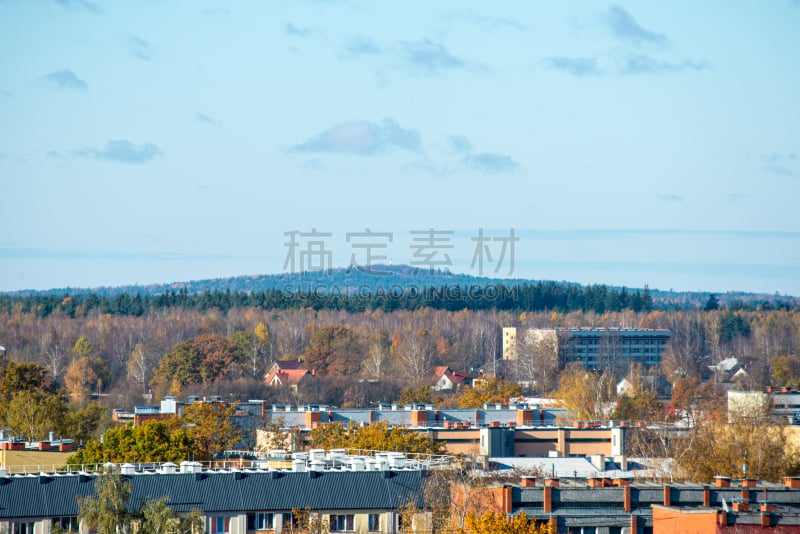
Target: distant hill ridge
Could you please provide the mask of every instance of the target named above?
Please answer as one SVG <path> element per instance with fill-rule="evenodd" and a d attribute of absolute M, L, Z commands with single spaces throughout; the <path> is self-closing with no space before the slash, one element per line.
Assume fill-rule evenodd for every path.
<path fill-rule="evenodd" d="M 46 290 L 23 290 L 4 293 L 12 297 L 59 295 L 81 296 L 91 294 L 108 297 L 124 294 L 153 296 L 171 292 L 185 291 L 190 294 L 219 291 L 254 293 L 270 290 L 289 291 L 313 291 L 321 293 L 335 292 L 340 294 L 367 293 L 378 291 L 394 291 L 413 288 L 419 290 L 430 287 L 453 286 L 494 286 L 535 285 L 539 283 L 553 283 L 564 286 L 584 287 L 572 282 L 523 279 L 501 279 L 452 273 L 448 271 L 421 269 L 406 265 L 374 265 L 369 273 L 355 268 L 339 268 L 323 271 L 308 271 L 296 273 L 262 274 L 158 284 L 87 288 L 57 288 Z M 706 300 L 711 292 L 666 291 L 650 288 L 652 299 L 661 307 L 696 307 L 698 302 Z M 784 303 L 793 306 L 800 305 L 800 297 L 731 291 L 720 294 L 715 292 L 721 304 L 729 304 L 735 301 L 754 305 L 766 302 L 771 304 Z M 619 285 L 606 287 L 619 289 Z M 641 288 L 627 288 L 634 291 Z"/>

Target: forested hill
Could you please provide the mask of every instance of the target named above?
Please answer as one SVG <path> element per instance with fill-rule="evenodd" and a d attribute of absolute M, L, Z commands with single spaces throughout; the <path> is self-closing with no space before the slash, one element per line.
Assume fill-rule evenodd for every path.
<path fill-rule="evenodd" d="M 563 311 L 594 310 L 669 308 L 690 309 L 703 308 L 709 301 L 710 293 L 664 291 L 646 288 L 624 288 L 602 285 L 583 286 L 565 281 L 543 281 L 519 279 L 497 279 L 421 269 L 403 265 L 393 266 L 374 266 L 371 272 L 345 268 L 289 274 L 249 275 L 164 284 L 90 288 L 65 288 L 36 291 L 31 290 L 0 293 L 0 307 L 10 307 L 15 302 L 35 306 L 47 302 L 59 307 L 59 300 L 70 295 L 76 305 L 84 301 L 110 303 L 132 302 L 133 308 L 174 306 L 207 307 L 257 306 L 266 307 L 336 307 L 360 309 L 385 308 L 387 299 L 393 303 L 388 307 L 411 308 L 425 306 L 444 308 L 554 309 Z M 738 292 L 716 294 L 720 307 L 772 308 L 800 306 L 800 298 L 787 296 Z M 521 291 L 498 296 L 498 288 L 516 288 Z M 458 291 L 443 296 L 442 287 Z"/>

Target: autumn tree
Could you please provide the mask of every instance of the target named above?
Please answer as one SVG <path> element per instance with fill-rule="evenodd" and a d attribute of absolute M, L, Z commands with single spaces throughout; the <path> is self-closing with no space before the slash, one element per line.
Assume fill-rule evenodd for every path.
<path fill-rule="evenodd" d="M 538 527 L 535 521 L 528 518 L 524 512 L 520 512 L 510 520 L 503 514 L 488 511 L 479 517 L 471 513 L 467 515 L 465 533 L 470 534 L 551 534 L 552 530 L 547 522 Z"/>
<path fill-rule="evenodd" d="M 242 439 L 241 435 L 233 425 L 232 418 L 236 411 L 238 403 L 228 406 L 220 402 L 196 402 L 184 407 L 182 421 L 186 428 L 189 436 L 203 452 L 205 457 L 210 458 L 217 454 L 233 448 Z"/>
<path fill-rule="evenodd" d="M 785 387 L 796 388 L 800 386 L 800 357 L 787 355 L 778 355 L 770 358 L 769 363 L 771 373 L 772 385 L 779 387 Z"/>
<path fill-rule="evenodd" d="M 324 521 L 321 513 L 311 511 L 309 507 L 304 508 L 292 508 L 291 521 L 284 525 L 283 531 L 292 534 L 329 534 L 330 530 L 330 525 Z"/>
<path fill-rule="evenodd" d="M 74 343 L 71 351 L 74 359 L 77 358 L 81 358 L 93 356 L 94 353 L 92 345 L 86 337 L 82 335 Z"/>
<path fill-rule="evenodd" d="M 79 521 L 85 521 L 91 530 L 100 534 L 129 534 L 133 516 L 127 507 L 131 492 L 131 482 L 122 477 L 118 469 L 109 469 L 95 479 L 94 490 L 95 496 L 77 496 L 79 512 Z"/>
<path fill-rule="evenodd" d="M 23 390 L 15 394 L 8 406 L 5 414 L 6 422 L 13 432 L 17 435 L 27 436 L 30 441 L 46 438 L 49 431 L 63 429 L 67 411 L 62 395 L 46 393 L 39 391 Z"/>
<path fill-rule="evenodd" d="M 24 391 L 33 392 L 41 392 L 50 393 L 54 391 L 52 384 L 47 378 L 47 373 L 45 369 L 39 365 L 34 363 L 23 362 L 17 363 L 12 360 L 8 360 L 4 367 L 0 367 L 0 420 L 2 420 L 3 414 L 8 410 L 8 403 L 13 399 L 14 395 Z"/>
<path fill-rule="evenodd" d="M 73 438 L 77 444 L 81 444 L 85 443 L 96 437 L 99 427 L 104 424 L 111 424 L 109 409 L 97 402 L 92 401 L 84 406 L 80 406 L 69 411 L 65 414 L 63 429 L 64 435 Z"/>
<path fill-rule="evenodd" d="M 397 362 L 398 367 L 411 384 L 418 384 L 429 378 L 432 363 L 433 347 L 433 341 L 430 333 L 427 329 L 421 328 L 414 333 L 403 337 L 396 352 Z"/>
<path fill-rule="evenodd" d="M 230 375 L 236 362 L 236 353 L 231 343 L 225 338 L 217 334 L 204 334 L 176 344 L 169 353 L 163 357 L 155 371 L 151 384 L 158 396 L 162 396 L 170 390 L 173 394 L 187 385 L 194 384 L 209 383 Z"/>
<path fill-rule="evenodd" d="M 433 386 L 424 384 L 414 388 L 405 388 L 400 391 L 399 403 L 404 405 L 409 404 L 416 404 L 420 403 L 425 404 L 437 404 L 442 401 L 441 397 L 437 396 Z"/>
<path fill-rule="evenodd" d="M 157 499 L 149 499 L 144 502 L 139 511 L 138 515 L 140 519 L 137 523 L 136 534 L 178 534 L 180 531 L 181 522 L 177 515 L 168 505 L 168 497 L 162 497 Z"/>
<path fill-rule="evenodd" d="M 474 387 L 464 387 L 457 398 L 459 407 L 462 408 L 482 408 L 485 403 L 508 403 L 511 397 L 519 397 L 522 393 L 522 387 L 517 383 L 497 378 L 492 378 L 483 381 Z"/>
<path fill-rule="evenodd" d="M 260 343 L 260 350 L 264 353 L 266 358 L 265 363 L 271 362 L 272 356 L 272 352 L 271 348 L 272 340 L 272 334 L 268 326 L 263 321 L 258 323 L 254 329 L 254 333 Z"/>
<path fill-rule="evenodd" d="M 719 411 L 724 403 L 724 398 L 713 382 L 702 383 L 698 377 L 683 377 L 677 379 L 673 386 L 670 404 L 673 411 L 673 418 L 686 423 L 688 427 L 693 427 L 701 416 Z"/>
<path fill-rule="evenodd" d="M 336 324 L 323 327 L 315 331 L 311 336 L 309 345 L 305 352 L 305 361 L 309 368 L 313 369 L 321 375 L 335 375 L 339 376 L 357 374 L 364 355 L 364 349 L 362 341 L 352 329 L 346 326 Z"/>
<path fill-rule="evenodd" d="M 562 406 L 566 408 L 571 417 L 581 420 L 598 420 L 607 419 L 612 413 L 616 396 L 615 380 L 612 374 L 607 370 L 601 373 L 587 371 L 581 364 L 572 364 L 563 371 L 559 379 L 559 387 L 555 394 Z"/>
<path fill-rule="evenodd" d="M 319 426 L 311 431 L 311 446 L 315 448 L 341 448 L 388 451 L 401 451 L 409 453 L 444 454 L 444 446 L 434 441 L 425 434 L 411 429 L 397 426 L 390 428 L 388 422 L 382 421 L 362 428 L 352 423 L 346 427 L 338 422 Z"/>
<path fill-rule="evenodd" d="M 46 366 L 50 374 L 50 377 L 53 382 L 57 382 L 67 367 L 67 357 L 69 350 L 69 346 L 65 344 L 63 338 L 55 328 L 51 326 L 39 337 L 39 348 L 44 360 Z"/>
<path fill-rule="evenodd" d="M 523 334 L 517 342 L 514 358 L 511 362 L 511 370 L 516 380 L 528 384 L 530 388 L 540 392 L 552 390 L 556 383 L 560 364 L 558 349 L 558 338 L 554 335 L 546 335 L 538 337 Z"/>
<path fill-rule="evenodd" d="M 82 356 L 75 359 L 68 368 L 65 377 L 65 383 L 72 397 L 80 401 L 87 399 L 94 392 L 100 392 L 105 384 L 106 386 L 111 380 L 111 371 L 107 361 L 99 357 L 87 356 Z"/>
<path fill-rule="evenodd" d="M 152 377 L 152 372 L 156 362 L 150 350 L 145 347 L 142 343 L 137 343 L 128 360 L 127 365 L 127 374 L 128 380 L 140 387 L 142 392 L 146 392 L 150 381 Z"/>
<path fill-rule="evenodd" d="M 178 462 L 189 459 L 208 459 L 205 451 L 190 437 L 188 432 L 177 419 L 170 421 L 147 421 L 135 428 L 131 424 L 106 430 L 102 441 L 97 440 L 89 441 L 85 448 L 70 456 L 67 461 L 70 466 L 97 465 L 107 462 L 121 463 L 128 462 Z"/>
<path fill-rule="evenodd" d="M 390 363 L 389 355 L 390 349 L 390 340 L 385 332 L 378 332 L 370 338 L 369 347 L 367 356 L 362 363 L 362 374 L 374 380 L 380 380 L 387 371 Z"/>
<path fill-rule="evenodd" d="M 264 376 L 265 364 L 263 356 L 263 343 L 254 332 L 242 330 L 230 334 L 227 338 L 233 352 L 233 361 L 254 378 L 260 378 Z"/>
<path fill-rule="evenodd" d="M 631 364 L 624 382 L 626 386 L 617 400 L 617 404 L 613 414 L 614 419 L 633 421 L 663 421 L 666 417 L 666 411 L 659 401 L 652 387 L 645 387 L 648 379 L 645 375 L 645 371 L 641 364 Z"/>
<path fill-rule="evenodd" d="M 735 478 L 749 477 L 778 482 L 785 475 L 798 473 L 798 457 L 794 448 L 789 447 L 785 427 L 777 423 L 763 412 L 757 410 L 749 413 L 743 412 L 732 414 L 717 413 L 712 417 L 700 419 L 691 430 L 682 437 L 676 437 L 673 446 L 676 456 L 677 475 L 688 480 L 703 482 L 711 482 L 714 476 L 719 475 Z"/>

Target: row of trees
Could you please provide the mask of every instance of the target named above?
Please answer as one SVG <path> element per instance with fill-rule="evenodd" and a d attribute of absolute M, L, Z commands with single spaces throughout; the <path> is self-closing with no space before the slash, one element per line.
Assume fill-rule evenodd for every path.
<path fill-rule="evenodd" d="M 79 511 L 79 520 L 86 523 L 92 531 L 101 534 L 128 534 L 135 525 L 135 532 L 145 534 L 203 534 L 205 521 L 201 510 L 193 510 L 185 517 L 180 517 L 168 506 L 166 498 L 147 498 L 138 509 L 129 509 L 132 488 L 130 481 L 121 476 L 118 470 L 112 469 L 106 471 L 95 480 L 94 495 L 88 496 L 77 496 Z"/>
<path fill-rule="evenodd" d="M 277 289 L 255 292 L 207 291 L 191 294 L 183 290 L 176 292 L 170 291 L 154 296 L 124 293 L 111 297 L 91 293 L 72 295 L 37 294 L 30 296 L 16 296 L 0 295 L 0 311 L 12 311 L 31 312 L 42 318 L 59 311 L 73 317 L 97 312 L 104 314 L 140 316 L 151 310 L 177 307 L 197 309 L 203 311 L 215 308 L 224 312 L 237 307 L 254 307 L 273 310 L 298 309 L 304 308 L 338 310 L 354 313 L 375 310 L 391 311 L 429 308 L 453 311 L 464 309 L 477 310 L 523 310 L 593 311 L 599 313 L 629 309 L 636 312 L 653 310 L 653 299 L 647 286 L 642 290 L 615 289 L 604 285 L 584 286 L 553 282 L 539 282 L 535 284 L 472 286 L 451 285 L 416 287 L 409 287 L 403 290 L 378 288 L 369 292 L 319 290 L 314 288 L 289 292 Z"/>
<path fill-rule="evenodd" d="M 175 415 L 163 420 L 149 420 L 137 426 L 130 424 L 109 429 L 104 433 L 102 441 L 93 440 L 86 444 L 85 449 L 80 450 L 68 458 L 68 466 L 95 466 L 110 462 L 116 463 L 155 462 L 180 462 L 187 459 L 202 461 L 209 461 L 217 454 L 233 448 L 241 439 L 241 435 L 231 421 L 236 409 L 236 404 L 227 407 L 224 403 L 197 402 L 183 408 L 183 416 Z"/>
<path fill-rule="evenodd" d="M 83 403 L 70 402 L 67 392 L 50 381 L 44 368 L 34 363 L 18 363 L 11 360 L 0 360 L 0 425 L 4 428 L 9 428 L 14 435 L 24 437 L 31 441 L 46 439 L 51 431 L 60 436 L 73 438 L 79 443 L 89 440 L 101 429 L 110 423 L 106 409 L 97 402 Z"/>

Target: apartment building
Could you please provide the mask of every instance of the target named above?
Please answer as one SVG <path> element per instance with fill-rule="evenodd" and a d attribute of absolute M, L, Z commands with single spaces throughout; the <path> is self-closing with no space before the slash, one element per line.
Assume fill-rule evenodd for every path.
<path fill-rule="evenodd" d="M 196 509 L 204 514 L 205 532 L 211 534 L 242 534 L 263 532 L 278 533 L 288 530 L 296 519 L 292 510 L 307 510 L 329 527 L 331 532 L 396 533 L 403 519 L 424 525 L 426 520 L 421 489 L 423 470 L 418 468 L 393 467 L 387 462 L 368 462 L 345 459 L 341 462 L 296 460 L 288 471 L 260 467 L 229 469 L 205 469 L 197 462 L 183 462 L 180 466 L 165 464 L 156 467 L 127 464 L 116 466 L 133 487 L 127 508 L 137 511 L 147 499 L 166 497 L 168 506 L 180 515 Z M 32 475 L 14 475 L 0 469 L 0 532 L 10 534 L 50 534 L 57 527 L 79 529 L 82 534 L 89 534 L 88 526 L 78 522 L 79 509 L 76 496 L 93 496 L 97 475 L 89 473 L 39 473 Z M 400 512 L 404 509 L 418 510 L 413 517 Z"/>
<path fill-rule="evenodd" d="M 671 335 L 668 329 L 613 328 L 538 328 L 504 327 L 502 331 L 503 360 L 513 360 L 520 356 L 520 351 L 529 349 L 545 341 L 556 348 L 561 367 L 574 363 L 579 363 L 589 370 L 611 369 L 616 370 L 626 370 L 630 364 L 641 364 L 646 368 L 661 365 L 662 355 Z"/>

